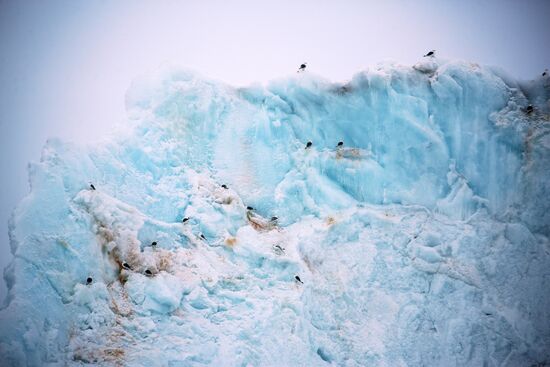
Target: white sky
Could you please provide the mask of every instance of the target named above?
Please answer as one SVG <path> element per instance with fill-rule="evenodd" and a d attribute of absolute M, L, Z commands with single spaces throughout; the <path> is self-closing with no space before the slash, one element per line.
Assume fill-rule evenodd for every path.
<path fill-rule="evenodd" d="M 47 138 L 53 136 L 82 143 L 101 137 L 116 123 L 124 120 L 124 94 L 133 77 L 166 64 L 193 68 L 207 76 L 236 85 L 244 85 L 256 81 L 262 82 L 294 73 L 300 63 L 307 61 L 309 70 L 335 81 L 348 79 L 355 73 L 382 60 L 392 59 L 405 64 L 414 64 L 427 50 L 436 49 L 441 56 L 500 66 L 520 78 L 532 78 L 550 66 L 550 1 L 538 0 L 356 1 L 162 1 L 0 0 L 0 169 L 2 173 L 0 196 L 0 267 L 4 267 L 9 259 L 7 220 L 13 208 L 28 190 L 26 167 L 28 161 L 39 159 L 41 148 Z M 6 289 L 2 283 L 0 294 L 2 299 Z"/>

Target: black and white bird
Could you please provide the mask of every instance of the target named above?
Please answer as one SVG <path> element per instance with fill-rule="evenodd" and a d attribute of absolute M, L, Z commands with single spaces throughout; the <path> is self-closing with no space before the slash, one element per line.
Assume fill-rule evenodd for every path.
<path fill-rule="evenodd" d="M 309 149 L 312 145 L 312 142 L 310 141 L 309 140 L 306 144 L 306 145 L 305 149 Z"/>
<path fill-rule="evenodd" d="M 306 62 L 302 64 L 301 64 L 298 70 L 298 72 L 302 72 L 305 71 L 307 64 L 307 62 Z"/>
<path fill-rule="evenodd" d="M 302 284 L 304 284 L 298 275 L 296 275 L 295 278 L 295 280 Z"/>
<path fill-rule="evenodd" d="M 281 246 L 277 244 L 272 246 L 273 252 L 277 254 L 278 255 L 283 255 L 285 253 L 285 249 Z"/>
<path fill-rule="evenodd" d="M 152 270 L 146 269 L 144 273 L 145 273 L 146 276 L 151 276 L 153 275 L 151 271 Z"/>
<path fill-rule="evenodd" d="M 184 217 L 182 221 L 182 223 L 187 223 L 185 222 L 189 221 L 190 218 L 188 217 Z"/>
<path fill-rule="evenodd" d="M 425 53 L 424 57 L 434 57 L 435 55 L 435 50 L 433 50 L 429 51 L 426 55 Z"/>
<path fill-rule="evenodd" d="M 90 184 L 90 189 L 95 191 L 96 189 L 94 185 L 92 184 Z"/>
<path fill-rule="evenodd" d="M 253 211 L 255 209 L 253 207 L 249 206 L 248 206 L 245 208 L 249 211 Z"/>
<path fill-rule="evenodd" d="M 542 74 L 543 78 L 544 77 L 548 75 L 548 69 L 545 69 L 543 73 Z"/>
<path fill-rule="evenodd" d="M 228 186 L 226 184 L 222 184 L 221 187 L 225 189 L 228 189 Z"/>
<path fill-rule="evenodd" d="M 337 143 L 337 147 L 339 148 L 343 147 L 344 144 L 343 141 L 341 141 Z"/>
<path fill-rule="evenodd" d="M 88 277 L 86 280 L 86 285 L 91 285 L 93 281 L 92 277 Z"/>
<path fill-rule="evenodd" d="M 528 105 L 525 110 L 527 114 L 531 114 L 534 110 L 534 107 L 532 105 Z"/>
<path fill-rule="evenodd" d="M 122 265 L 123 268 L 128 270 L 132 270 L 131 266 L 126 262 L 123 262 Z"/>
<path fill-rule="evenodd" d="M 274 249 L 278 250 L 283 253 L 285 252 L 285 249 L 279 245 L 278 244 L 273 246 L 274 248 Z"/>
<path fill-rule="evenodd" d="M 155 248 L 157 246 L 157 242 L 155 241 L 154 240 L 151 244 L 151 247 Z"/>

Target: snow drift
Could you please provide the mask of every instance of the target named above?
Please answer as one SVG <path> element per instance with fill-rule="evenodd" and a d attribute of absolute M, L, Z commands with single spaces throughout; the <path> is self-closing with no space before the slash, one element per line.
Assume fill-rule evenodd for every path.
<path fill-rule="evenodd" d="M 136 81 L 127 94 L 129 120 L 125 129 L 99 145 L 80 147 L 56 140 L 47 141 L 41 161 L 29 166 L 31 192 L 16 209 L 9 225 L 14 260 L 4 274 L 10 293 L 0 316 L 0 361 L 3 366 L 127 365 L 132 366 L 424 366 L 523 366 L 550 363 L 550 154 L 550 80 L 546 77 L 520 84 L 500 71 L 470 63 L 429 61 L 410 67 L 388 64 L 355 75 L 347 84 L 336 84 L 305 73 L 259 86 L 236 89 L 186 71 L 168 71 Z"/>

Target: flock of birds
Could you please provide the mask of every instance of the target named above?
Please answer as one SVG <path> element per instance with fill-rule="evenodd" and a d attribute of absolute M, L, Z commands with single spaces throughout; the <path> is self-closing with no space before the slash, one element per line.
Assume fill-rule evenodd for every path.
<path fill-rule="evenodd" d="M 526 114 L 531 114 L 535 111 L 533 105 L 529 104 L 524 110 Z M 307 62 L 303 62 L 299 67 L 297 73 L 304 72 L 307 66 Z M 428 52 L 422 57 L 429 57 L 434 58 L 435 56 L 436 50 L 432 50 Z M 275 245 L 273 249 L 280 253 L 284 253 L 284 249 L 279 245 Z M 122 267 L 127 270 L 132 270 L 131 266 L 127 262 L 123 262 Z M 305 146 L 305 150 L 311 148 L 314 144 L 310 141 L 308 141 Z M 87 285 L 91 285 L 93 281 L 92 277 L 87 277 L 86 282 Z M 339 141 L 336 146 L 337 150 L 338 149 L 342 148 L 344 144 L 342 141 Z M 251 213 L 255 209 L 252 207 L 247 205 L 247 213 Z M 297 274 L 294 279 L 299 283 L 303 284 L 303 282 Z M 276 223 L 279 217 L 273 216 L 270 222 L 272 223 Z M 549 72 L 546 68 L 542 74 L 543 77 L 549 76 Z M 144 273 L 148 276 L 152 276 L 153 274 L 148 268 Z M 189 217 L 185 217 L 182 219 L 182 223 L 187 223 L 190 219 Z M 154 241 L 150 244 L 152 248 L 155 249 L 158 243 Z M 220 186 L 224 189 L 228 189 L 228 187 L 225 183 Z M 90 189 L 95 191 L 96 189 L 94 185 L 90 184 Z M 206 241 L 205 237 L 201 232 L 200 238 Z"/>
<path fill-rule="evenodd" d="M 278 244 L 273 246 L 273 250 L 278 254 L 285 254 L 285 249 Z M 125 261 L 121 263 L 121 267 L 126 270 L 133 271 L 132 266 Z M 247 216 L 250 220 L 251 213 L 256 209 L 250 206 L 246 207 L 247 212 Z M 277 225 L 278 217 L 276 216 L 272 216 L 269 222 L 272 225 Z M 85 284 L 89 286 L 93 284 L 93 279 L 91 276 L 87 276 Z M 149 269 L 144 270 L 145 275 L 149 277 L 153 276 L 153 272 Z M 301 284 L 305 284 L 298 275 L 294 276 L 295 281 Z M 158 244 L 155 240 L 150 245 L 153 250 L 156 250 Z M 93 191 L 97 191 L 95 185 L 91 183 L 89 185 L 89 189 Z M 182 223 L 185 224 L 189 222 L 190 218 L 185 216 L 182 220 Z M 206 237 L 201 232 L 199 236 L 202 240 L 207 241 Z M 228 190 L 229 188 L 226 184 L 222 184 L 221 188 Z M 307 142 L 306 149 L 312 146 L 312 142 Z M 343 142 L 339 142 L 337 147 L 343 147 Z"/>

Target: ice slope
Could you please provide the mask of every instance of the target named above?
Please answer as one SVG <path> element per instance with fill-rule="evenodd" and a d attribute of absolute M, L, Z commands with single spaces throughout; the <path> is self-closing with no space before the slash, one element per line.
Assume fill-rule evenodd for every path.
<path fill-rule="evenodd" d="M 4 273 L 9 289 L 8 302 L 0 313 L 0 365 L 5 366 L 76 366 L 85 364 L 123 366 L 526 366 L 550 364 L 550 179 L 550 79 L 518 83 L 499 70 L 468 63 L 431 60 L 409 67 L 389 63 L 357 74 L 347 84 L 335 84 L 308 73 L 238 90 L 187 71 L 168 71 L 137 80 L 127 94 L 129 119 L 127 127 L 103 143 L 82 147 L 52 139 L 46 144 L 41 161 L 29 165 L 31 192 L 16 209 L 9 226 L 14 261 Z M 525 112 L 527 104 L 535 105 L 534 113 Z M 88 275 L 95 281 L 85 286 Z M 98 190 L 88 190 L 91 181 Z"/>

